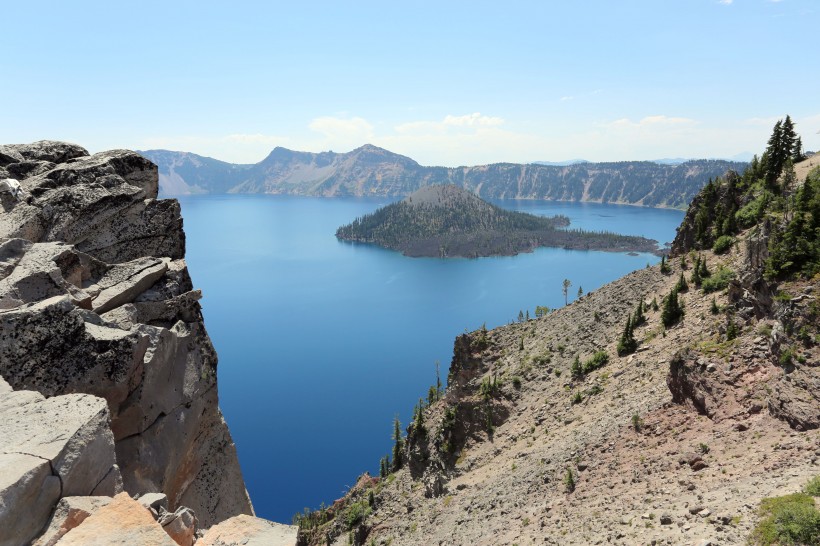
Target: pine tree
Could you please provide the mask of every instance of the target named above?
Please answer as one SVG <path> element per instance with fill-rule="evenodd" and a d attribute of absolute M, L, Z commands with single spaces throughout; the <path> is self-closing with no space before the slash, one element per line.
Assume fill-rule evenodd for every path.
<path fill-rule="evenodd" d="M 671 270 L 666 261 L 666 257 L 665 254 L 662 258 L 660 266 L 660 272 L 663 274 L 667 274 L 671 272 Z"/>
<path fill-rule="evenodd" d="M 403 458 L 404 440 L 401 433 L 401 426 L 397 415 L 394 419 L 394 429 L 392 438 L 394 441 L 392 466 L 392 470 L 395 471 L 399 470 L 403 465 Z"/>
<path fill-rule="evenodd" d="M 700 275 L 701 267 L 701 256 L 697 255 L 693 268 L 692 273 L 690 280 L 693 285 L 699 288 L 702 280 Z"/>
<path fill-rule="evenodd" d="M 720 312 L 720 309 L 716 302 L 715 296 L 714 298 L 713 296 L 711 304 L 710 309 L 711 314 L 716 315 Z"/>
<path fill-rule="evenodd" d="M 682 271 L 681 271 L 678 281 L 675 288 L 678 293 L 688 292 L 688 284 L 686 280 Z"/>
<path fill-rule="evenodd" d="M 643 298 L 641 298 L 636 309 L 632 323 L 633 328 L 640 326 L 646 322 L 646 319 L 644 313 L 644 303 Z"/>
<path fill-rule="evenodd" d="M 420 398 L 418 404 L 415 409 L 413 424 L 413 433 L 414 441 L 417 442 L 426 440 L 427 436 L 427 431 L 424 422 L 424 402 Z"/>
<path fill-rule="evenodd" d="M 792 158 L 795 163 L 802 161 L 804 159 L 802 143 L 802 139 L 798 136 L 795 143 L 793 150 Z"/>
<path fill-rule="evenodd" d="M 652 299 L 651 306 L 653 311 L 656 312 L 659 310 L 659 306 L 656 297 L 653 296 L 653 301 Z"/>
<path fill-rule="evenodd" d="M 774 127 L 763 156 L 763 160 L 765 164 L 766 176 L 766 180 L 770 188 L 774 188 L 776 180 L 781 171 L 784 159 L 782 151 L 783 149 L 783 134 L 782 121 L 778 120 Z"/>
<path fill-rule="evenodd" d="M 518 318 L 518 322 L 523 322 L 524 318 L 524 315 L 522 311 L 520 309 L 519 311 Z"/>
<path fill-rule="evenodd" d="M 430 406 L 436 402 L 438 398 L 436 388 L 434 385 L 431 385 L 428 390 L 427 401 L 427 405 Z"/>
<path fill-rule="evenodd" d="M 442 394 L 442 385 L 440 375 L 440 363 L 437 359 L 435 362 L 436 370 L 436 400 L 440 399 Z"/>
<path fill-rule="evenodd" d="M 568 305 L 568 291 L 571 286 L 571 281 L 568 279 L 564 279 L 562 283 L 562 291 L 565 298 L 565 305 Z"/>
<path fill-rule="evenodd" d="M 572 377 L 578 379 L 583 377 L 583 369 L 578 355 L 576 355 L 574 360 L 571 366 L 571 373 Z"/>
<path fill-rule="evenodd" d="M 627 319 L 623 333 L 617 345 L 617 352 L 619 356 L 622 356 L 633 353 L 637 347 L 637 342 L 633 334 L 633 327 L 631 317 L 627 317 Z"/>
<path fill-rule="evenodd" d="M 794 156 L 795 147 L 797 143 L 798 137 L 794 128 L 794 124 L 789 115 L 787 115 L 783 123 L 782 127 L 781 144 L 782 148 L 781 152 L 784 161 Z"/>
<path fill-rule="evenodd" d="M 726 337 L 727 341 L 733 340 L 738 337 L 739 332 L 738 328 L 731 314 L 727 313 L 726 317 L 727 321 L 726 332 Z"/>
<path fill-rule="evenodd" d="M 576 481 L 573 473 L 571 469 L 567 467 L 565 476 L 564 481 L 565 488 L 568 493 L 572 493 L 576 487 Z"/>
<path fill-rule="evenodd" d="M 701 279 L 707 278 L 711 276 L 711 272 L 709 270 L 705 259 L 700 260 L 700 268 L 699 275 Z"/>
<path fill-rule="evenodd" d="M 674 287 L 668 296 L 665 297 L 663 301 L 663 307 L 661 315 L 661 319 L 664 327 L 668 328 L 676 324 L 683 316 L 684 312 L 679 302 L 678 293 Z"/>
<path fill-rule="evenodd" d="M 380 473 L 379 471 L 380 478 L 386 478 L 390 471 L 390 459 L 389 455 L 385 455 L 387 456 L 382 457 L 380 461 Z"/>

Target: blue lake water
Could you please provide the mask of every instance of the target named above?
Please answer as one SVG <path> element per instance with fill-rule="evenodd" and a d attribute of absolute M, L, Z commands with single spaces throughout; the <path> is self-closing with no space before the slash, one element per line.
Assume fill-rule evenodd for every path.
<path fill-rule="evenodd" d="M 435 362 L 440 360 L 445 380 L 455 336 L 486 323 L 488 328 L 511 322 L 522 309 L 534 314 L 535 305 L 563 306 L 562 279 L 571 279 L 573 297 L 581 285 L 586 292 L 657 260 L 656 256 L 545 249 L 513 257 L 458 259 L 408 258 L 391 251 L 336 241 L 335 228 L 386 204 L 387 200 L 306 198 L 254 195 L 180 197 L 187 236 L 187 259 L 195 287 L 202 288 L 205 322 L 219 356 L 220 403 L 235 441 L 248 489 L 258 516 L 288 523 L 295 512 L 334 501 L 366 470 L 376 474 L 380 457 L 389 452 L 393 416 L 406 423 L 415 403 L 435 381 Z M 683 212 L 612 205 L 503 200 L 503 207 L 540 214 L 566 214 L 574 227 L 648 236 L 663 242 L 671 241 Z"/>

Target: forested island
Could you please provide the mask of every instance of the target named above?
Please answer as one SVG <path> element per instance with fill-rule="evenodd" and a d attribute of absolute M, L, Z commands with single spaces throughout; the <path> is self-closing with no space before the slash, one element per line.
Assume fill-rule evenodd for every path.
<path fill-rule="evenodd" d="M 659 253 L 657 241 L 637 236 L 628 236 L 607 232 L 594 232 L 577 229 L 565 229 L 571 221 L 565 216 L 543 217 L 520 212 L 508 211 L 484 201 L 469 191 L 453 185 L 425 186 L 401 201 L 385 206 L 338 229 L 335 236 L 340 240 L 374 244 L 397 251 L 411 257 L 464 257 L 507 256 L 532 251 L 538 247 L 554 247 L 577 250 L 592 250 Z"/>

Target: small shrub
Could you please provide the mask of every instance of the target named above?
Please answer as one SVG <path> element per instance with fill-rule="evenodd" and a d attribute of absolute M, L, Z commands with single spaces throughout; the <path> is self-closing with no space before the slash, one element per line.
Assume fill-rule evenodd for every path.
<path fill-rule="evenodd" d="M 565 487 L 567 493 L 571 493 L 575 490 L 576 486 L 576 480 L 573 472 L 571 468 L 567 467 L 564 479 L 564 483 Z"/>
<path fill-rule="evenodd" d="M 702 279 L 702 288 L 705 293 L 717 292 L 726 288 L 731 280 L 734 278 L 734 272 L 730 269 L 726 267 L 720 267 L 717 271 L 708 278 Z"/>
<path fill-rule="evenodd" d="M 721 254 L 727 251 L 734 243 L 734 238 L 730 236 L 726 235 L 721 235 L 715 242 L 713 246 L 713 252 L 717 254 Z"/>
<path fill-rule="evenodd" d="M 699 450 L 702 454 L 706 454 L 709 453 L 710 449 L 708 445 L 704 443 L 699 443 L 699 447 L 698 445 Z"/>
<path fill-rule="evenodd" d="M 820 544 L 820 514 L 811 496 L 801 493 L 796 493 L 789 495 L 762 499 L 760 507 L 760 514 L 763 518 L 754 529 L 750 538 L 750 543 L 764 546 L 779 544 Z"/>
<path fill-rule="evenodd" d="M 631 419 L 631 423 L 633 428 L 636 432 L 640 432 L 640 431 L 643 426 L 643 421 L 639 415 L 638 413 L 634 413 Z"/>
<path fill-rule="evenodd" d="M 820 497 L 820 475 L 813 478 L 808 482 L 804 488 L 804 492 L 809 495 L 815 497 Z"/>
<path fill-rule="evenodd" d="M 520 389 L 522 384 L 521 378 L 517 376 L 513 376 L 511 380 L 512 384 L 515 389 Z"/>
<path fill-rule="evenodd" d="M 792 298 L 792 296 L 789 292 L 783 291 L 779 291 L 774 297 L 775 301 L 785 302 L 789 302 Z"/>
<path fill-rule="evenodd" d="M 601 350 L 594 353 L 592 357 L 584 362 L 582 366 L 582 370 L 584 374 L 587 374 L 594 370 L 599 368 L 608 363 L 609 359 L 608 353 L 604 350 Z"/>
<path fill-rule="evenodd" d="M 779 362 L 780 366 L 785 367 L 791 365 L 795 356 L 795 354 L 792 348 L 788 346 L 781 354 L 779 358 Z"/>
<path fill-rule="evenodd" d="M 604 391 L 603 390 L 603 386 L 602 388 L 599 384 L 594 384 L 588 389 L 583 393 L 588 397 L 590 397 L 599 394 Z"/>
<path fill-rule="evenodd" d="M 731 316 L 727 316 L 726 337 L 727 341 L 735 340 L 739 334 L 739 330 L 735 322 Z"/>
<path fill-rule="evenodd" d="M 493 375 L 493 378 L 485 377 L 482 381 L 480 385 L 479 391 L 482 397 L 485 401 L 489 401 L 489 399 L 496 395 L 498 391 L 498 384 L 497 377 Z"/>
<path fill-rule="evenodd" d="M 571 401 L 573 405 L 578 404 L 582 402 L 582 396 L 580 392 L 575 392 L 571 399 Z"/>
<path fill-rule="evenodd" d="M 578 355 L 576 355 L 571 366 L 571 373 L 572 377 L 577 379 L 582 378 L 584 374 L 582 365 L 580 359 Z"/>
<path fill-rule="evenodd" d="M 371 508 L 366 501 L 360 501 L 350 505 L 345 514 L 345 522 L 347 526 L 347 529 L 351 529 L 355 526 L 363 521 L 371 512 Z"/>
<path fill-rule="evenodd" d="M 545 365 L 551 363 L 551 357 L 552 356 L 547 353 L 540 355 L 533 358 L 533 363 L 537 365 Z"/>

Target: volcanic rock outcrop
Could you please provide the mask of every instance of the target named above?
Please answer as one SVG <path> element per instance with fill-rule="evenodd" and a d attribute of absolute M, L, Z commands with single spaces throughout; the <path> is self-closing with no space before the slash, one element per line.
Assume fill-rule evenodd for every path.
<path fill-rule="evenodd" d="M 185 240 L 178 202 L 157 199 L 157 166 L 132 151 L 116 150 L 92 155 L 77 145 L 46 141 L 31 144 L 0 146 L 0 180 L 13 180 L 0 195 L 0 374 L 0 411 L 3 415 L 0 436 L 0 526 L 3 544 L 26 543 L 43 530 L 60 498 L 81 495 L 114 495 L 122 490 L 133 496 L 161 491 L 166 496 L 170 513 L 183 506 L 195 512 L 200 527 L 206 528 L 236 515 L 253 513 L 239 467 L 235 447 L 218 406 L 216 375 L 217 357 L 204 326 L 200 307 L 184 259 Z"/>

